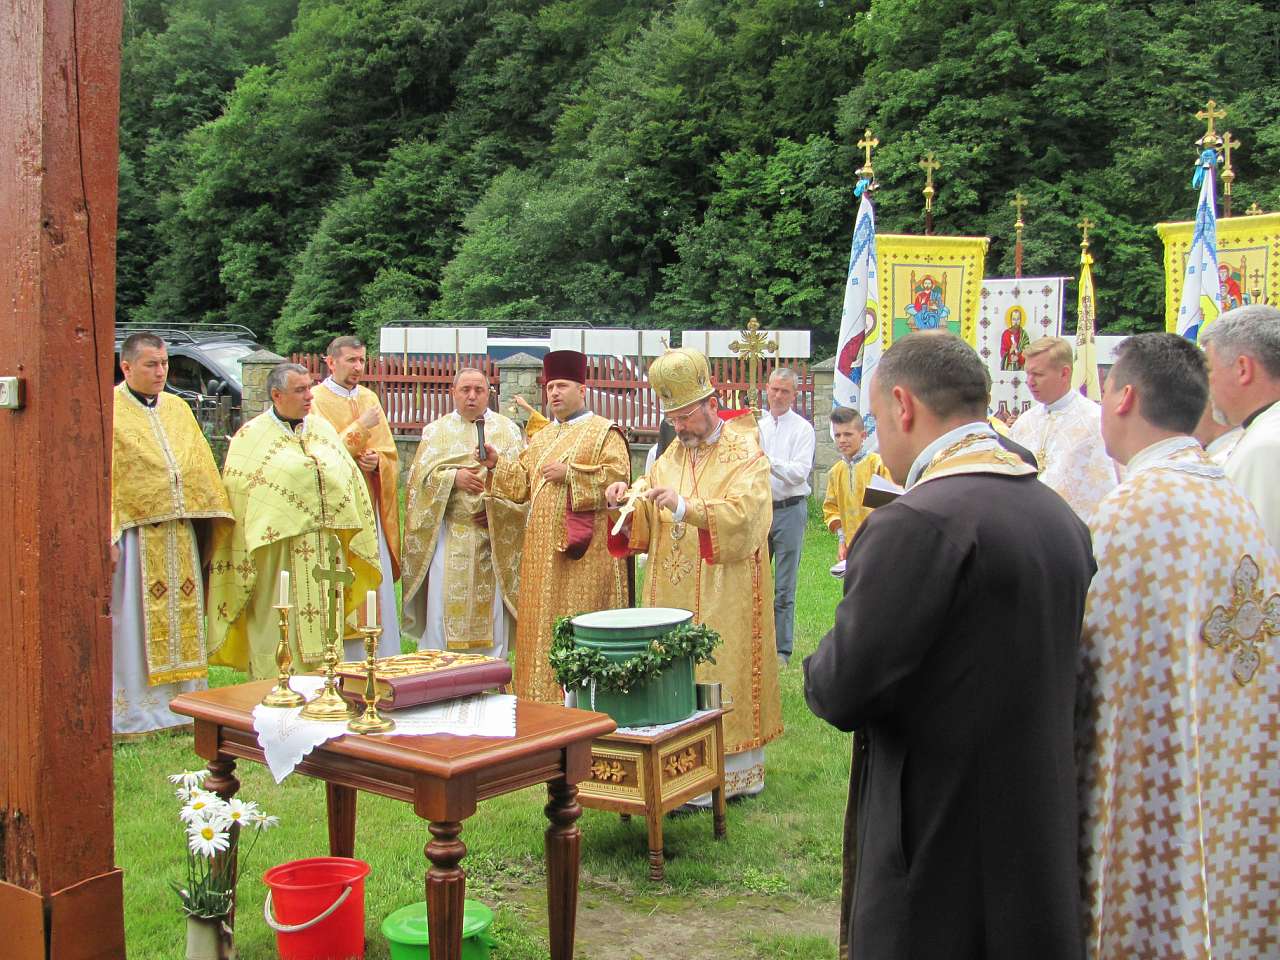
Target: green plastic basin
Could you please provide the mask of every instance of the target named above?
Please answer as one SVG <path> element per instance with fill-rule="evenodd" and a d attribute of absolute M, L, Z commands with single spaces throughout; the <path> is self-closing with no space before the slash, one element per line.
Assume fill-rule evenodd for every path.
<path fill-rule="evenodd" d="M 596 689 L 594 683 L 578 693 L 578 705 L 583 708 L 608 713 L 620 727 L 634 727 L 671 723 L 686 719 L 696 711 L 693 662 L 690 657 L 674 660 L 665 671 L 625 693 Z M 631 608 L 600 611 L 575 617 L 570 621 L 576 646 L 596 650 L 613 663 L 621 663 L 644 651 L 653 640 L 660 638 L 679 625 L 692 622 L 692 611 L 675 608 Z"/>
<path fill-rule="evenodd" d="M 427 919 L 427 905 L 425 901 L 408 905 L 397 910 L 384 919 L 380 929 L 389 942 L 391 960 L 429 960 L 429 939 Z M 480 902 L 467 899 L 464 904 L 463 938 L 461 953 L 462 960 L 489 960 L 491 948 L 496 943 L 488 933 L 493 921 L 493 910 Z"/>

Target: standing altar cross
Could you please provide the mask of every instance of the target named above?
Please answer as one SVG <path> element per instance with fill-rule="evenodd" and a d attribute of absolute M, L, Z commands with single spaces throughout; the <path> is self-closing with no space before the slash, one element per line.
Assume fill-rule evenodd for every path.
<path fill-rule="evenodd" d="M 741 333 L 742 341 L 732 341 L 729 347 L 731 351 L 748 360 L 749 384 L 749 406 L 753 414 L 759 414 L 759 381 L 761 360 L 765 353 L 776 353 L 779 348 L 776 340 L 771 341 L 766 333 L 760 333 L 758 319 L 751 316 L 746 330 Z"/>

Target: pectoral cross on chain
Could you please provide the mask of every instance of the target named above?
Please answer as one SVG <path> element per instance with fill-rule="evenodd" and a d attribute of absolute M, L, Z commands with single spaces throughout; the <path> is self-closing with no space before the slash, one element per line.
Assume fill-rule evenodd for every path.
<path fill-rule="evenodd" d="M 328 545 L 333 567 L 327 568 L 318 562 L 312 572 L 317 581 L 326 584 L 325 621 L 325 641 L 341 642 L 343 630 L 342 602 L 344 589 L 355 582 L 355 574 L 346 567 L 344 549 L 340 539 L 334 533 L 328 533 L 325 537 Z"/>

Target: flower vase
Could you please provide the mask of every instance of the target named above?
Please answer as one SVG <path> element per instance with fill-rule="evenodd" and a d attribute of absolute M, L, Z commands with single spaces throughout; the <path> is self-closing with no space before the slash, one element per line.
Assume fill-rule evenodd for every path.
<path fill-rule="evenodd" d="M 227 916 L 209 918 L 205 917 L 187 916 L 186 960 L 235 960 L 236 956 L 233 938 L 233 930 Z"/>

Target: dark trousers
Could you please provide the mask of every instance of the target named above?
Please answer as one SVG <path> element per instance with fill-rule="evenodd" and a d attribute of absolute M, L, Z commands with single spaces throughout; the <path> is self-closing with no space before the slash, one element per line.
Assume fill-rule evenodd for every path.
<path fill-rule="evenodd" d="M 789 659 L 793 651 L 795 595 L 798 571 L 808 514 L 806 497 L 793 504 L 774 510 L 768 543 L 771 557 L 774 563 L 775 593 L 774 607 L 775 612 L 776 651 Z"/>

